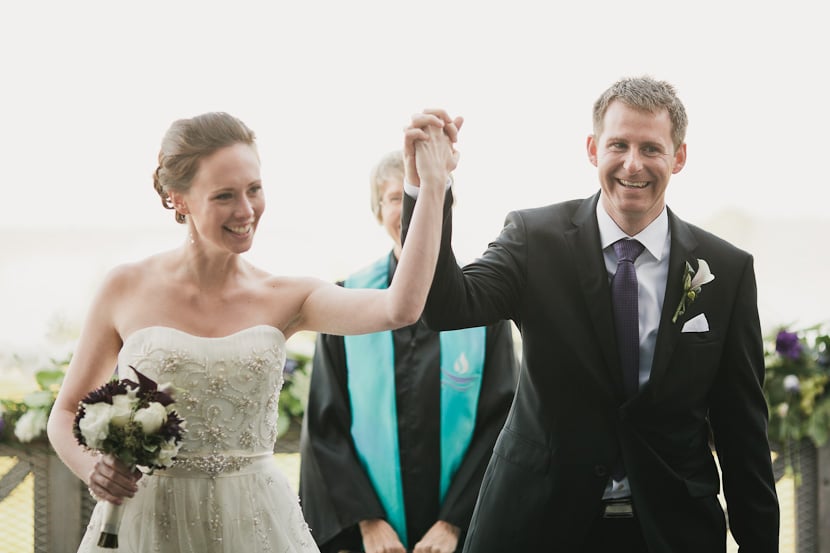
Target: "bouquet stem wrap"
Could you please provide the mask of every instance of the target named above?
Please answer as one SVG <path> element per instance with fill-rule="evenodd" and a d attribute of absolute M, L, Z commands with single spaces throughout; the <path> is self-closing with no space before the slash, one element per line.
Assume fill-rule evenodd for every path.
<path fill-rule="evenodd" d="M 112 503 L 108 501 L 103 501 L 103 519 L 98 542 L 98 546 L 104 548 L 114 549 L 118 548 L 118 532 L 123 514 L 123 510 L 124 504 L 118 505 Z"/>

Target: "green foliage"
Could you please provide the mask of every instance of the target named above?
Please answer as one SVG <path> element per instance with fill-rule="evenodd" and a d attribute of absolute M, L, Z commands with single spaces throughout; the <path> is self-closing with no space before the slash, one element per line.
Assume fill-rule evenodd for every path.
<path fill-rule="evenodd" d="M 283 373 L 284 381 L 280 394 L 279 405 L 279 416 L 277 424 L 278 436 L 283 436 L 293 424 L 298 426 L 301 422 L 307 405 L 310 378 L 311 356 L 295 351 L 289 351 Z"/>
<path fill-rule="evenodd" d="M 9 399 L 0 399 L 0 439 L 0 443 L 24 443 L 46 440 L 45 431 L 46 422 L 50 413 L 70 360 L 71 355 L 63 360 L 52 360 L 51 365 L 40 370 L 35 373 L 35 380 L 39 388 L 25 395 L 21 401 Z"/>

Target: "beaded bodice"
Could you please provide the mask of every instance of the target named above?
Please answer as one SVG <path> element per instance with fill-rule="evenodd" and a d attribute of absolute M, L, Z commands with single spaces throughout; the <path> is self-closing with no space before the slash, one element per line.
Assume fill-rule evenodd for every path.
<path fill-rule="evenodd" d="M 169 382 L 175 389 L 176 410 L 185 421 L 187 430 L 179 457 L 249 456 L 273 451 L 277 433 L 278 397 L 283 381 L 282 371 L 285 360 L 285 338 L 278 328 L 260 324 L 221 338 L 200 337 L 168 327 L 153 326 L 136 331 L 126 339 L 118 358 L 120 378 L 137 379 L 129 365 L 161 384 Z"/>

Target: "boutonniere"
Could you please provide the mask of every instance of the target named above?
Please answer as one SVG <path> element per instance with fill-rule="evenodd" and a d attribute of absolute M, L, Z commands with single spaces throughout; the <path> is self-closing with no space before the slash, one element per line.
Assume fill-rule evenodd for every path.
<path fill-rule="evenodd" d="M 671 321 L 675 323 L 678 317 L 684 314 L 686 309 L 687 305 L 692 303 L 701 292 L 702 286 L 714 280 L 715 276 L 711 272 L 707 262 L 702 259 L 698 259 L 698 268 L 696 272 L 687 260 L 683 277 L 683 295 Z"/>

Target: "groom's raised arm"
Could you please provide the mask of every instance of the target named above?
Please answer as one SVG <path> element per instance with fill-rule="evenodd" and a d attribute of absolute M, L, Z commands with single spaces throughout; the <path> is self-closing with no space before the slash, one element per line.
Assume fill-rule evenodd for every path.
<path fill-rule="evenodd" d="M 522 263 L 517 263 L 525 250 L 519 246 L 524 242 L 524 226 L 517 214 L 511 214 L 499 238 L 489 246 L 481 258 L 463 268 L 459 266 L 452 248 L 452 215 L 453 193 L 450 178 L 445 197 L 439 255 L 434 276 L 424 312 L 424 320 L 433 330 L 448 330 L 493 324 L 500 320 L 513 318 L 510 308 L 515 302 L 522 279 L 516 276 L 522 272 Z M 445 123 L 451 119 L 442 110 L 433 110 L 428 113 L 415 115 L 405 133 L 404 164 L 405 168 L 404 197 L 401 225 L 402 241 L 406 240 L 409 225 L 419 192 L 418 181 L 425 162 L 418 155 L 417 143 L 424 139 L 423 128 L 441 121 L 453 144 L 462 119 L 458 118 L 451 124 Z"/>

